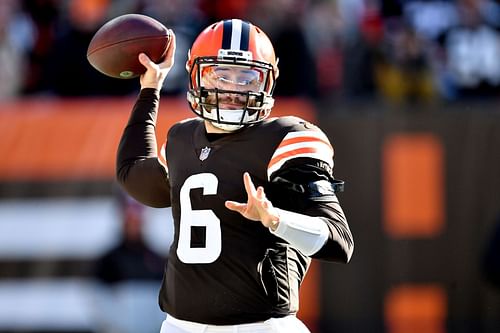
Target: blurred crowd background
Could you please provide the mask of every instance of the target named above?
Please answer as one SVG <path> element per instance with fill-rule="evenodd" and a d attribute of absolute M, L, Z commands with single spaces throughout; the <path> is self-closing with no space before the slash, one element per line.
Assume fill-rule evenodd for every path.
<path fill-rule="evenodd" d="M 318 123 L 331 139 L 336 151 L 336 174 L 348 184 L 341 198 L 355 237 L 356 250 L 349 266 L 314 264 L 304 289 L 300 315 L 314 333 L 352 332 L 383 333 L 500 333 L 500 90 L 500 0 L 0 0 L 0 333 L 157 333 L 163 317 L 157 306 L 157 292 L 172 235 L 170 210 L 146 208 L 120 192 L 114 181 L 114 157 L 117 141 L 139 88 L 138 80 L 119 80 L 106 77 L 92 68 L 85 57 L 88 45 L 95 32 L 107 21 L 122 14 L 140 13 L 154 17 L 177 33 L 176 64 L 162 89 L 161 137 L 172 122 L 191 115 L 186 102 L 187 74 L 184 66 L 190 45 L 199 32 L 210 23 L 227 18 L 245 18 L 263 29 L 274 43 L 281 73 L 277 82 L 275 115 L 294 114 Z"/>
<path fill-rule="evenodd" d="M 183 64 L 187 56 L 187 50 L 197 34 L 209 23 L 228 17 L 238 17 L 249 20 L 262 28 L 271 37 L 280 60 L 281 78 L 276 90 L 278 96 L 305 96 L 317 99 L 352 101 L 380 99 L 393 103 L 451 101 L 466 98 L 498 98 L 500 89 L 500 3 L 495 0 L 257 0 L 120 0 L 2 0 L 0 4 L 0 70 L 1 76 L 0 99 L 37 95 L 48 96 L 65 96 L 122 95 L 136 92 L 137 86 L 135 82 L 106 79 L 88 65 L 85 56 L 88 43 L 98 28 L 111 18 L 127 13 L 142 13 L 154 17 L 175 31 L 178 38 L 178 64 Z M 164 88 L 165 94 L 183 94 L 186 88 L 186 74 L 182 65 L 177 65 Z"/>

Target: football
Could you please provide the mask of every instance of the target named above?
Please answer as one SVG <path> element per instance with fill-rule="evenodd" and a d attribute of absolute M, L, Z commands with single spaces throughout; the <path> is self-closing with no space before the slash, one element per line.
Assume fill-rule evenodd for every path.
<path fill-rule="evenodd" d="M 125 14 L 112 19 L 106 23 L 96 32 L 88 46 L 87 54 L 87 58 L 90 64 L 101 73 L 114 78 L 127 79 L 134 78 L 145 72 L 145 68 L 138 60 L 139 53 L 143 52 L 149 56 L 153 62 L 157 63 L 162 61 L 170 44 L 171 39 L 170 30 L 165 27 L 162 23 L 148 16 L 139 14 Z"/>

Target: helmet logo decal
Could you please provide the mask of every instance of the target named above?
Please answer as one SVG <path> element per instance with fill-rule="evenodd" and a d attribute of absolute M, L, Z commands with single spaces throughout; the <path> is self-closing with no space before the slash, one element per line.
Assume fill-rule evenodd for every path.
<path fill-rule="evenodd" d="M 206 146 L 203 149 L 202 147 L 199 157 L 200 161 L 203 161 L 207 159 L 211 150 L 211 148 Z"/>
<path fill-rule="evenodd" d="M 250 51 L 246 51 L 230 50 L 220 49 L 218 52 L 218 58 L 219 60 L 230 59 L 235 59 L 237 58 L 242 60 L 251 61 L 252 59 L 252 54 Z"/>
<path fill-rule="evenodd" d="M 239 19 L 224 20 L 223 27 L 222 49 L 240 50 L 247 51 L 249 47 L 249 43 L 250 27 L 248 22 L 244 22 Z"/>

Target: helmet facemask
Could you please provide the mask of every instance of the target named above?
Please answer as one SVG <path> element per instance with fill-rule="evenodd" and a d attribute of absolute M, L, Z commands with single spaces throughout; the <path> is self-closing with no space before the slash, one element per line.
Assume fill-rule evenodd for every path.
<path fill-rule="evenodd" d="M 190 69 L 190 84 L 187 96 L 190 106 L 195 113 L 202 118 L 208 120 L 216 127 L 228 131 L 233 131 L 254 123 L 260 122 L 268 116 L 274 104 L 272 93 L 274 89 L 275 73 L 272 65 L 264 62 L 252 60 L 250 52 L 226 50 L 220 50 L 218 57 L 199 57 L 195 59 Z"/>

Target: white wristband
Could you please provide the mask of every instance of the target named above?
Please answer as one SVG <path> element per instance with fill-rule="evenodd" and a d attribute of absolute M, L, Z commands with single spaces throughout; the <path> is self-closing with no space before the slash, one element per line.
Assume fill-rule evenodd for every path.
<path fill-rule="evenodd" d="M 278 209 L 279 215 L 279 222 L 277 228 L 273 231 L 270 227 L 269 229 L 271 233 L 289 242 L 289 244 L 300 251 L 305 255 L 310 256 L 317 252 L 327 241 L 329 234 L 329 229 L 326 223 L 318 217 L 314 217 Z"/>

